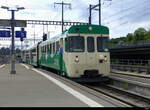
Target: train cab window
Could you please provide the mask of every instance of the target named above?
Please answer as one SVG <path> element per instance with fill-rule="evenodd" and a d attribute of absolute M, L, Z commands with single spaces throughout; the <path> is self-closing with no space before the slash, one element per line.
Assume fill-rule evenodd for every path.
<path fill-rule="evenodd" d="M 60 49 L 59 41 L 57 41 L 56 44 L 56 52 L 59 53 L 59 47 Z"/>
<path fill-rule="evenodd" d="M 55 54 L 55 43 L 53 43 L 53 54 Z"/>
<path fill-rule="evenodd" d="M 90 52 L 94 52 L 95 47 L 94 44 L 94 37 L 88 37 L 87 40 L 87 51 Z"/>
<path fill-rule="evenodd" d="M 107 37 L 97 37 L 97 48 L 98 52 L 108 52 L 109 51 L 108 47 L 109 43 L 109 38 Z"/>
<path fill-rule="evenodd" d="M 65 39 L 65 42 L 66 52 L 84 52 L 85 48 L 85 46 L 83 45 L 85 45 L 84 41 L 84 37 L 78 36 L 71 36 L 73 37 L 68 37 L 68 39 Z"/>

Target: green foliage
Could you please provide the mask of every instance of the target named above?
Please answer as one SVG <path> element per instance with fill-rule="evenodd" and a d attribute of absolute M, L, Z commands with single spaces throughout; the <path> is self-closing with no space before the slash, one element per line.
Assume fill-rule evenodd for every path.
<path fill-rule="evenodd" d="M 134 37 L 135 41 L 145 40 L 144 37 L 146 36 L 147 32 L 144 28 L 138 28 L 134 33 Z"/>
<path fill-rule="evenodd" d="M 128 33 L 127 37 L 126 38 L 126 42 L 133 42 L 134 40 L 134 35 L 132 33 Z"/>
<path fill-rule="evenodd" d="M 147 32 L 145 37 L 143 38 L 146 40 L 150 40 L 150 28 Z"/>
<path fill-rule="evenodd" d="M 119 43 L 120 41 L 124 41 L 125 39 L 125 37 L 119 37 L 121 38 L 111 39 L 110 42 L 110 46 L 112 46 Z"/>

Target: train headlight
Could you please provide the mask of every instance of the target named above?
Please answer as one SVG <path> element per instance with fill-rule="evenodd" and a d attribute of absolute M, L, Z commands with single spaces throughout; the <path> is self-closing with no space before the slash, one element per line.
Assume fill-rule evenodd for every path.
<path fill-rule="evenodd" d="M 107 62 L 107 56 L 105 56 L 104 61 Z"/>
<path fill-rule="evenodd" d="M 79 60 L 78 56 L 76 56 L 75 61 L 77 63 L 79 63 Z"/>

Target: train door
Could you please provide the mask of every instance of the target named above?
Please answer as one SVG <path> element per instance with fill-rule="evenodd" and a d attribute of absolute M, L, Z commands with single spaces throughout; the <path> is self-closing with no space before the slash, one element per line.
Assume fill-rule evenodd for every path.
<path fill-rule="evenodd" d="M 63 48 L 61 49 L 63 49 L 62 54 L 63 52 L 62 57 L 62 63 L 63 61 L 62 67 L 63 73 L 61 74 L 67 76 L 66 72 L 67 74 L 66 68 L 67 66 L 69 61 L 68 60 L 68 38 L 62 39 L 62 42 L 61 43 L 63 44 Z"/>
<path fill-rule="evenodd" d="M 96 52 L 95 47 L 96 47 L 95 44 L 95 38 L 93 37 L 89 37 L 91 36 L 87 37 L 87 43 L 86 41 L 87 45 L 86 43 L 87 47 L 86 45 L 87 49 L 86 61 L 86 65 L 91 66 L 96 66 L 96 54 L 95 50 Z"/>
<path fill-rule="evenodd" d="M 60 72 L 62 75 L 63 73 L 63 38 L 61 38 L 59 42 L 60 47 L 59 50 L 60 57 L 59 60 Z"/>

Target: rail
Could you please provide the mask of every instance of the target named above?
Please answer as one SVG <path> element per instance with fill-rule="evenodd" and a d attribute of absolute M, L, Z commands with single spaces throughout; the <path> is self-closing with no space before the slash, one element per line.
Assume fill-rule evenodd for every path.
<path fill-rule="evenodd" d="M 76 87 L 82 91 L 87 92 L 85 93 L 89 93 L 94 96 L 96 96 L 98 99 L 103 100 L 101 99 L 105 100 L 105 101 L 110 103 L 114 105 L 115 106 L 120 106 L 120 104 L 125 106 L 126 107 L 132 107 L 137 105 L 129 103 L 123 101 L 116 98 L 113 98 L 112 95 L 110 97 L 109 95 L 104 93 L 104 94 L 101 92 L 92 92 L 96 90 L 90 88 L 90 87 L 85 86 L 85 84 L 77 83 L 69 79 L 64 77 L 60 77 L 59 75 L 53 73 L 53 76 L 54 74 L 54 77 L 58 78 L 63 81 L 68 83 L 73 86 Z M 45 70 L 41 69 L 41 71 L 47 71 L 45 72 L 49 75 L 50 74 L 52 74 L 52 72 L 48 71 L 50 70 Z M 110 99 L 115 99 L 117 100 L 113 100 L 113 103 L 112 100 L 109 99 L 112 98 Z M 99 93 L 101 94 L 96 94 Z"/>
<path fill-rule="evenodd" d="M 133 92 L 129 92 L 125 90 L 123 90 L 121 89 L 110 85 L 102 84 L 97 86 L 83 85 L 85 86 L 96 91 L 104 94 L 108 96 L 113 98 L 114 99 L 119 100 L 119 101 L 127 104 L 134 107 L 141 107 L 145 106 L 144 107 L 150 104 L 150 99 L 146 97 L 132 93 Z M 138 105 L 137 103 L 138 100 Z"/>
<path fill-rule="evenodd" d="M 135 72 L 135 71 L 139 73 L 143 72 L 147 72 L 145 73 L 150 74 L 150 66 L 142 66 L 128 65 L 124 65 L 116 64 L 112 64 L 110 65 L 111 69 L 115 69 L 123 71 L 126 71 Z"/>

